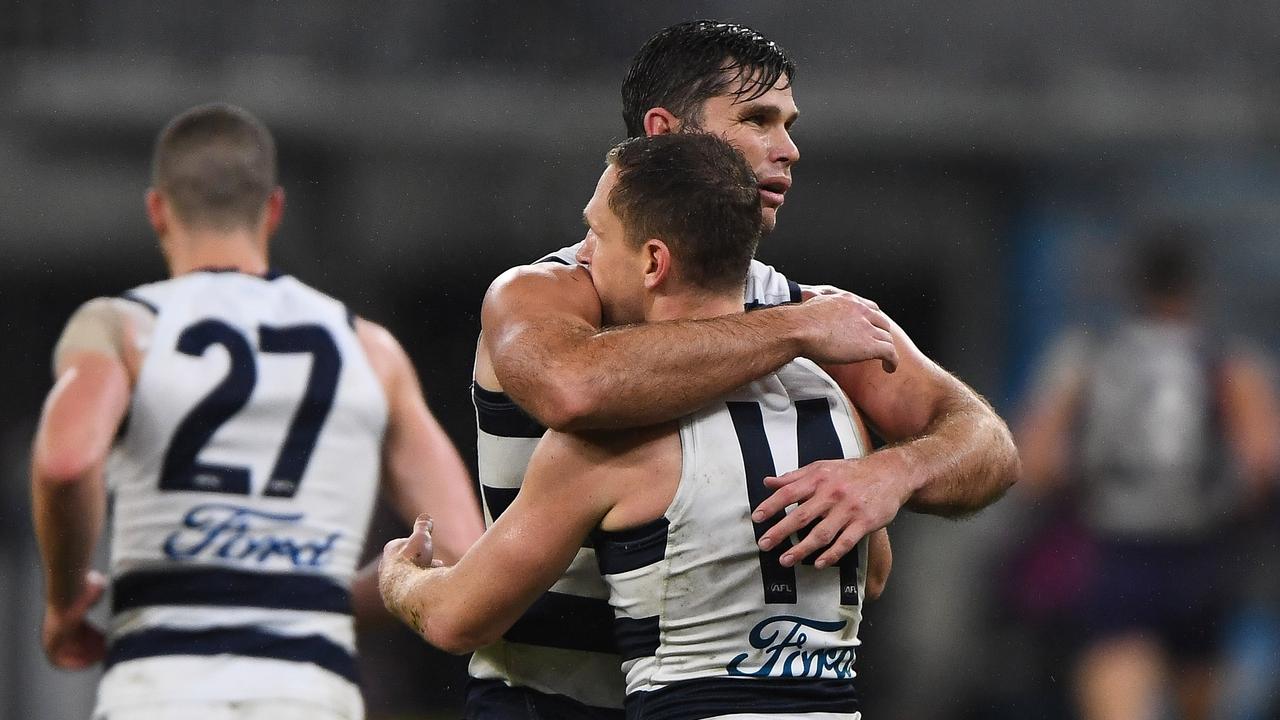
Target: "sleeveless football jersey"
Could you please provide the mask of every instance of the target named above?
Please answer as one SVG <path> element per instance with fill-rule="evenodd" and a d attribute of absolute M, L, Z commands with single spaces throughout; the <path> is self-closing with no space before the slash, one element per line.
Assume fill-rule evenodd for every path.
<path fill-rule="evenodd" d="M 152 309 L 156 318 L 134 392 L 126 426 L 108 464 L 107 479 L 114 496 L 111 556 L 112 614 L 109 652 L 99 694 L 99 712 L 150 702 L 300 699 L 324 704 L 357 719 L 364 713 L 356 678 L 349 588 L 362 548 L 377 489 L 387 402 L 343 305 L 288 276 L 199 271 L 132 290 L 123 296 Z"/>
<path fill-rule="evenodd" d="M 778 563 L 790 540 L 768 552 L 759 551 L 756 539 L 780 517 L 753 524 L 750 512 L 771 493 L 763 480 L 818 460 L 863 456 L 869 450 L 848 401 L 833 380 L 812 363 L 801 358 L 681 421 L 682 475 L 673 500 L 663 517 L 637 528 L 615 532 L 597 531 L 592 537 L 616 616 L 614 627 L 627 679 L 627 720 L 690 720 L 747 714 L 751 717 L 857 718 L 853 678 L 868 550 L 865 537 L 838 565 L 820 570 L 806 563 L 789 569 Z"/>
<path fill-rule="evenodd" d="M 592 709 L 623 707 L 624 687 L 619 658 L 613 634 L 613 613 L 608 602 L 608 591 L 600 575 L 595 552 L 588 541 L 578 553 L 563 577 L 543 595 L 497 643 L 477 651 L 470 662 L 470 674 L 477 679 L 564 697 L 582 703 L 582 719 L 600 714 Z M 478 421 L 478 471 L 486 520 L 490 525 L 515 499 L 534 449 L 546 429 L 503 394 L 472 386 Z M 769 266 L 753 260 L 745 290 L 744 305 L 749 308 L 800 301 L 800 287 Z M 545 256 L 541 261 L 575 266 L 578 244 Z"/>

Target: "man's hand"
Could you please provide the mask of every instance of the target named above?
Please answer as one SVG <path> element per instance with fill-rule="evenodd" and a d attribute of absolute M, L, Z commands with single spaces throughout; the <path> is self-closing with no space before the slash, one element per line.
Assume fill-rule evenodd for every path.
<path fill-rule="evenodd" d="M 804 337 L 801 355 L 821 364 L 843 364 L 877 359 L 881 361 L 884 372 L 893 373 L 898 363 L 898 354 L 891 331 L 892 323 L 874 302 L 831 286 L 818 286 L 804 290 L 806 299 L 798 308 L 804 313 Z"/>
<path fill-rule="evenodd" d="M 832 565 L 856 546 L 863 537 L 889 524 L 913 493 L 906 470 L 889 452 L 881 451 L 861 458 L 819 461 L 780 476 L 765 479 L 765 485 L 776 491 L 755 509 L 752 515 L 753 522 L 762 522 L 779 515 L 791 504 L 801 503 L 767 531 L 760 539 L 759 547 L 766 551 L 777 546 L 781 540 L 801 530 L 817 519 L 822 518 L 805 538 L 780 557 L 783 566 L 793 566 L 817 550 L 827 549 L 814 562 L 820 568 Z"/>
<path fill-rule="evenodd" d="M 378 570 L 378 588 L 384 604 L 389 612 L 407 623 L 417 631 L 421 633 L 420 618 L 410 610 L 405 609 L 404 596 L 411 592 L 411 579 L 414 569 L 442 567 L 444 563 L 433 559 L 431 533 L 434 521 L 425 513 L 418 516 L 409 537 L 394 539 L 385 544 Z"/>
<path fill-rule="evenodd" d="M 443 566 L 443 562 L 433 559 L 433 548 L 431 535 L 434 525 L 433 519 L 427 514 L 423 513 L 416 518 L 410 537 L 390 540 L 384 547 L 383 556 L 383 563 L 409 562 L 421 568 Z"/>
<path fill-rule="evenodd" d="M 42 642 L 46 655 L 54 666 L 66 670 L 80 670 L 95 665 L 105 657 L 106 645 L 104 633 L 86 620 L 87 613 L 103 597 L 107 584 L 106 577 L 93 569 L 85 574 L 82 589 L 70 606 L 62 609 L 46 606 L 42 629 Z"/>

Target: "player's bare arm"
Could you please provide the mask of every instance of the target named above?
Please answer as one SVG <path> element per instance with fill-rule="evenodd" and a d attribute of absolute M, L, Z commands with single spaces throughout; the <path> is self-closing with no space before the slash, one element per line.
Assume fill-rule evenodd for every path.
<path fill-rule="evenodd" d="M 382 384 L 388 404 L 388 418 L 382 453 L 382 482 L 384 494 L 391 507 L 407 524 L 412 525 L 419 514 L 426 513 L 435 518 L 433 536 L 436 557 L 448 563 L 455 563 L 484 531 L 483 519 L 470 475 L 454 445 L 427 406 L 416 373 L 408 356 L 393 335 L 381 326 L 362 318 L 356 318 L 356 332 L 367 357 Z M 353 600 L 357 617 L 366 621 L 384 614 L 377 590 L 377 567 L 375 563 L 361 570 L 353 584 Z"/>
<path fill-rule="evenodd" d="M 1235 352 L 1225 359 L 1222 366 L 1223 378 L 1221 394 L 1224 431 L 1238 461 L 1250 495 L 1250 501 L 1256 505 L 1264 501 L 1274 490 L 1275 483 L 1280 477 L 1280 444 L 1275 443 L 1280 434 L 1280 406 L 1277 402 L 1276 391 L 1268 370 L 1260 359 L 1250 354 Z"/>
<path fill-rule="evenodd" d="M 43 563 L 45 586 L 45 609 L 41 641 L 52 664 L 65 669 L 82 669 L 97 663 L 106 654 L 103 633 L 88 623 L 85 616 L 106 590 L 106 578 L 90 568 L 92 556 L 107 513 L 103 469 L 115 435 L 128 409 L 132 384 L 129 363 L 122 350 L 127 337 L 112 300 L 98 299 L 86 304 L 71 318 L 55 356 L 55 383 L 46 400 L 33 445 L 31 475 L 35 532 Z"/>
<path fill-rule="evenodd" d="M 865 585 L 865 596 L 867 600 L 875 600 L 879 599 L 887 585 L 888 580 L 892 567 L 892 552 L 889 534 L 886 528 L 882 528 L 871 534 L 868 545 L 868 566 Z"/>
<path fill-rule="evenodd" d="M 630 487 L 650 480 L 651 453 L 645 446 L 649 438 L 619 439 L 621 446 L 551 431 L 544 436 L 532 458 L 522 489 L 510 507 L 454 567 L 432 567 L 425 521 L 416 523 L 414 536 L 389 542 L 383 552 L 379 585 L 386 607 L 432 644 L 448 652 L 465 653 L 497 640 L 537 597 L 561 577 L 589 532 L 607 516 Z"/>
<path fill-rule="evenodd" d="M 482 309 L 482 340 L 477 363 L 477 380 L 494 382 L 543 424 L 561 431 L 644 426 L 677 418 L 801 355 L 824 363 L 873 360 L 888 373 L 896 367 L 898 356 L 890 330 L 891 321 L 873 304 L 851 295 L 825 296 L 801 304 L 709 319 L 671 321 L 600 330 L 599 301 L 586 270 L 546 265 L 516 268 L 497 278 L 486 295 Z"/>
<path fill-rule="evenodd" d="M 820 567 L 832 564 L 854 547 L 863 536 L 888 524 L 903 506 L 921 512 L 954 517 L 975 511 L 998 499 L 1020 473 L 1018 454 L 1005 423 L 977 393 L 922 354 L 902 329 L 893 324 L 893 336 L 900 355 L 897 372 L 890 374 L 871 362 L 826 367 L 872 428 L 891 445 L 860 459 L 817 462 L 765 482 L 778 490 L 752 516 L 765 519 L 792 503 L 801 504 L 760 538 L 762 548 L 767 548 L 819 518 L 823 518 L 809 535 L 781 559 L 788 566 L 825 547 L 815 561 Z"/>

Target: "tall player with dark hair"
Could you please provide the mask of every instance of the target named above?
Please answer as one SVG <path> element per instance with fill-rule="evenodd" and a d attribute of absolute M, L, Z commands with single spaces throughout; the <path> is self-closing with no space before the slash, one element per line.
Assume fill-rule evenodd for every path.
<path fill-rule="evenodd" d="M 460 653 L 497 638 L 570 565 L 589 534 L 616 618 L 611 624 L 626 676 L 626 717 L 656 720 L 765 717 L 851 719 L 858 717 L 853 666 L 869 574 L 867 538 L 833 567 L 782 566 L 778 551 L 760 551 L 751 512 L 766 491 L 764 478 L 813 460 L 861 457 L 870 449 L 860 421 L 836 383 L 811 362 L 801 358 L 733 391 L 685 417 L 644 429 L 570 434 L 550 430 L 537 445 L 520 493 L 475 547 L 454 568 L 430 567 L 430 537 L 423 521 L 408 540 L 393 540 L 384 551 L 381 588 L 388 607 L 434 644 Z M 615 148 L 584 215 L 590 230 L 578 254 L 599 292 L 605 325 L 716 317 L 739 313 L 744 282 L 762 226 L 757 178 L 738 152 L 711 134 L 689 133 L 630 139 Z"/>
<path fill-rule="evenodd" d="M 379 483 L 407 521 L 428 507 L 441 518 L 441 550 L 457 559 L 483 530 L 466 467 L 426 406 L 409 358 L 387 330 L 350 314 L 341 303 L 268 266 L 268 242 L 281 220 L 285 196 L 277 184 L 274 142 L 265 126 L 239 107 L 211 105 L 191 109 L 174 119 L 157 138 L 147 210 L 172 278 L 84 304 L 70 319 L 54 353 L 56 383 L 48 397 L 34 444 L 32 478 L 36 532 L 44 564 L 46 606 L 42 637 L 47 656 L 58 668 L 81 669 L 106 661 L 95 716 L 103 720 L 229 718 L 362 718 L 363 705 L 355 677 L 352 583 Z M 104 524 L 108 486 L 114 494 L 111 553 L 112 617 L 107 639 L 84 618 L 107 584 L 89 565 Z M 378 601 L 372 574 L 364 578 L 364 607 Z"/>
<path fill-rule="evenodd" d="M 1017 454 L 1004 423 L 978 395 L 921 353 L 905 333 L 870 301 L 832 289 L 805 290 L 758 261 L 749 269 L 743 301 L 749 308 L 807 300 L 745 314 L 667 321 L 600 330 L 600 302 L 588 272 L 576 266 L 576 245 L 501 275 L 485 296 L 475 374 L 480 479 L 489 522 L 495 520 L 516 495 L 533 449 L 546 426 L 561 431 L 646 426 L 680 417 L 801 355 L 825 364 L 874 430 L 892 445 L 859 459 L 819 461 L 767 481 L 773 492 L 757 510 L 761 548 L 778 553 L 783 568 L 815 555 L 818 566 L 834 565 L 864 537 L 889 523 L 902 507 L 950 516 L 972 512 L 995 500 L 1017 477 Z M 775 43 L 740 25 L 698 20 L 670 27 L 654 36 L 634 58 L 623 85 L 624 118 L 631 136 L 699 130 L 719 135 L 741 151 L 756 175 L 765 230 L 772 228 L 792 182 L 792 168 L 800 154 L 788 131 L 799 114 L 791 91 L 796 65 Z M 616 716 L 621 705 L 622 684 L 609 631 L 612 618 L 592 547 L 582 547 L 564 576 L 496 643 L 475 653 L 471 667 L 475 680 L 468 696 L 468 718 Z M 793 546 L 790 535 L 813 523 L 815 529 Z M 768 521 L 794 502 L 800 505 L 775 523 Z"/>

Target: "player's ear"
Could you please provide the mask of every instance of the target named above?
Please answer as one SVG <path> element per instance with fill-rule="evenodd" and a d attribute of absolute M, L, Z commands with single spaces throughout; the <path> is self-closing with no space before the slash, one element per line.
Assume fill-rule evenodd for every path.
<path fill-rule="evenodd" d="M 666 109 L 661 107 L 656 107 L 648 110 L 645 114 L 643 123 L 646 136 L 653 136 L 678 132 L 681 126 L 679 119 Z"/>
<path fill-rule="evenodd" d="M 149 222 L 158 238 L 166 234 L 169 224 L 166 199 L 156 188 L 152 187 L 146 191 L 144 201 Z"/>
<path fill-rule="evenodd" d="M 665 242 L 657 238 L 652 238 L 644 242 L 642 249 L 642 254 L 644 265 L 644 284 L 646 289 L 652 290 L 663 284 L 669 277 L 672 271 L 672 261 L 670 249 Z"/>
<path fill-rule="evenodd" d="M 285 202 L 285 195 L 283 189 L 278 186 L 272 190 L 267 199 L 265 207 L 265 229 L 268 237 L 274 234 L 282 220 Z"/>

